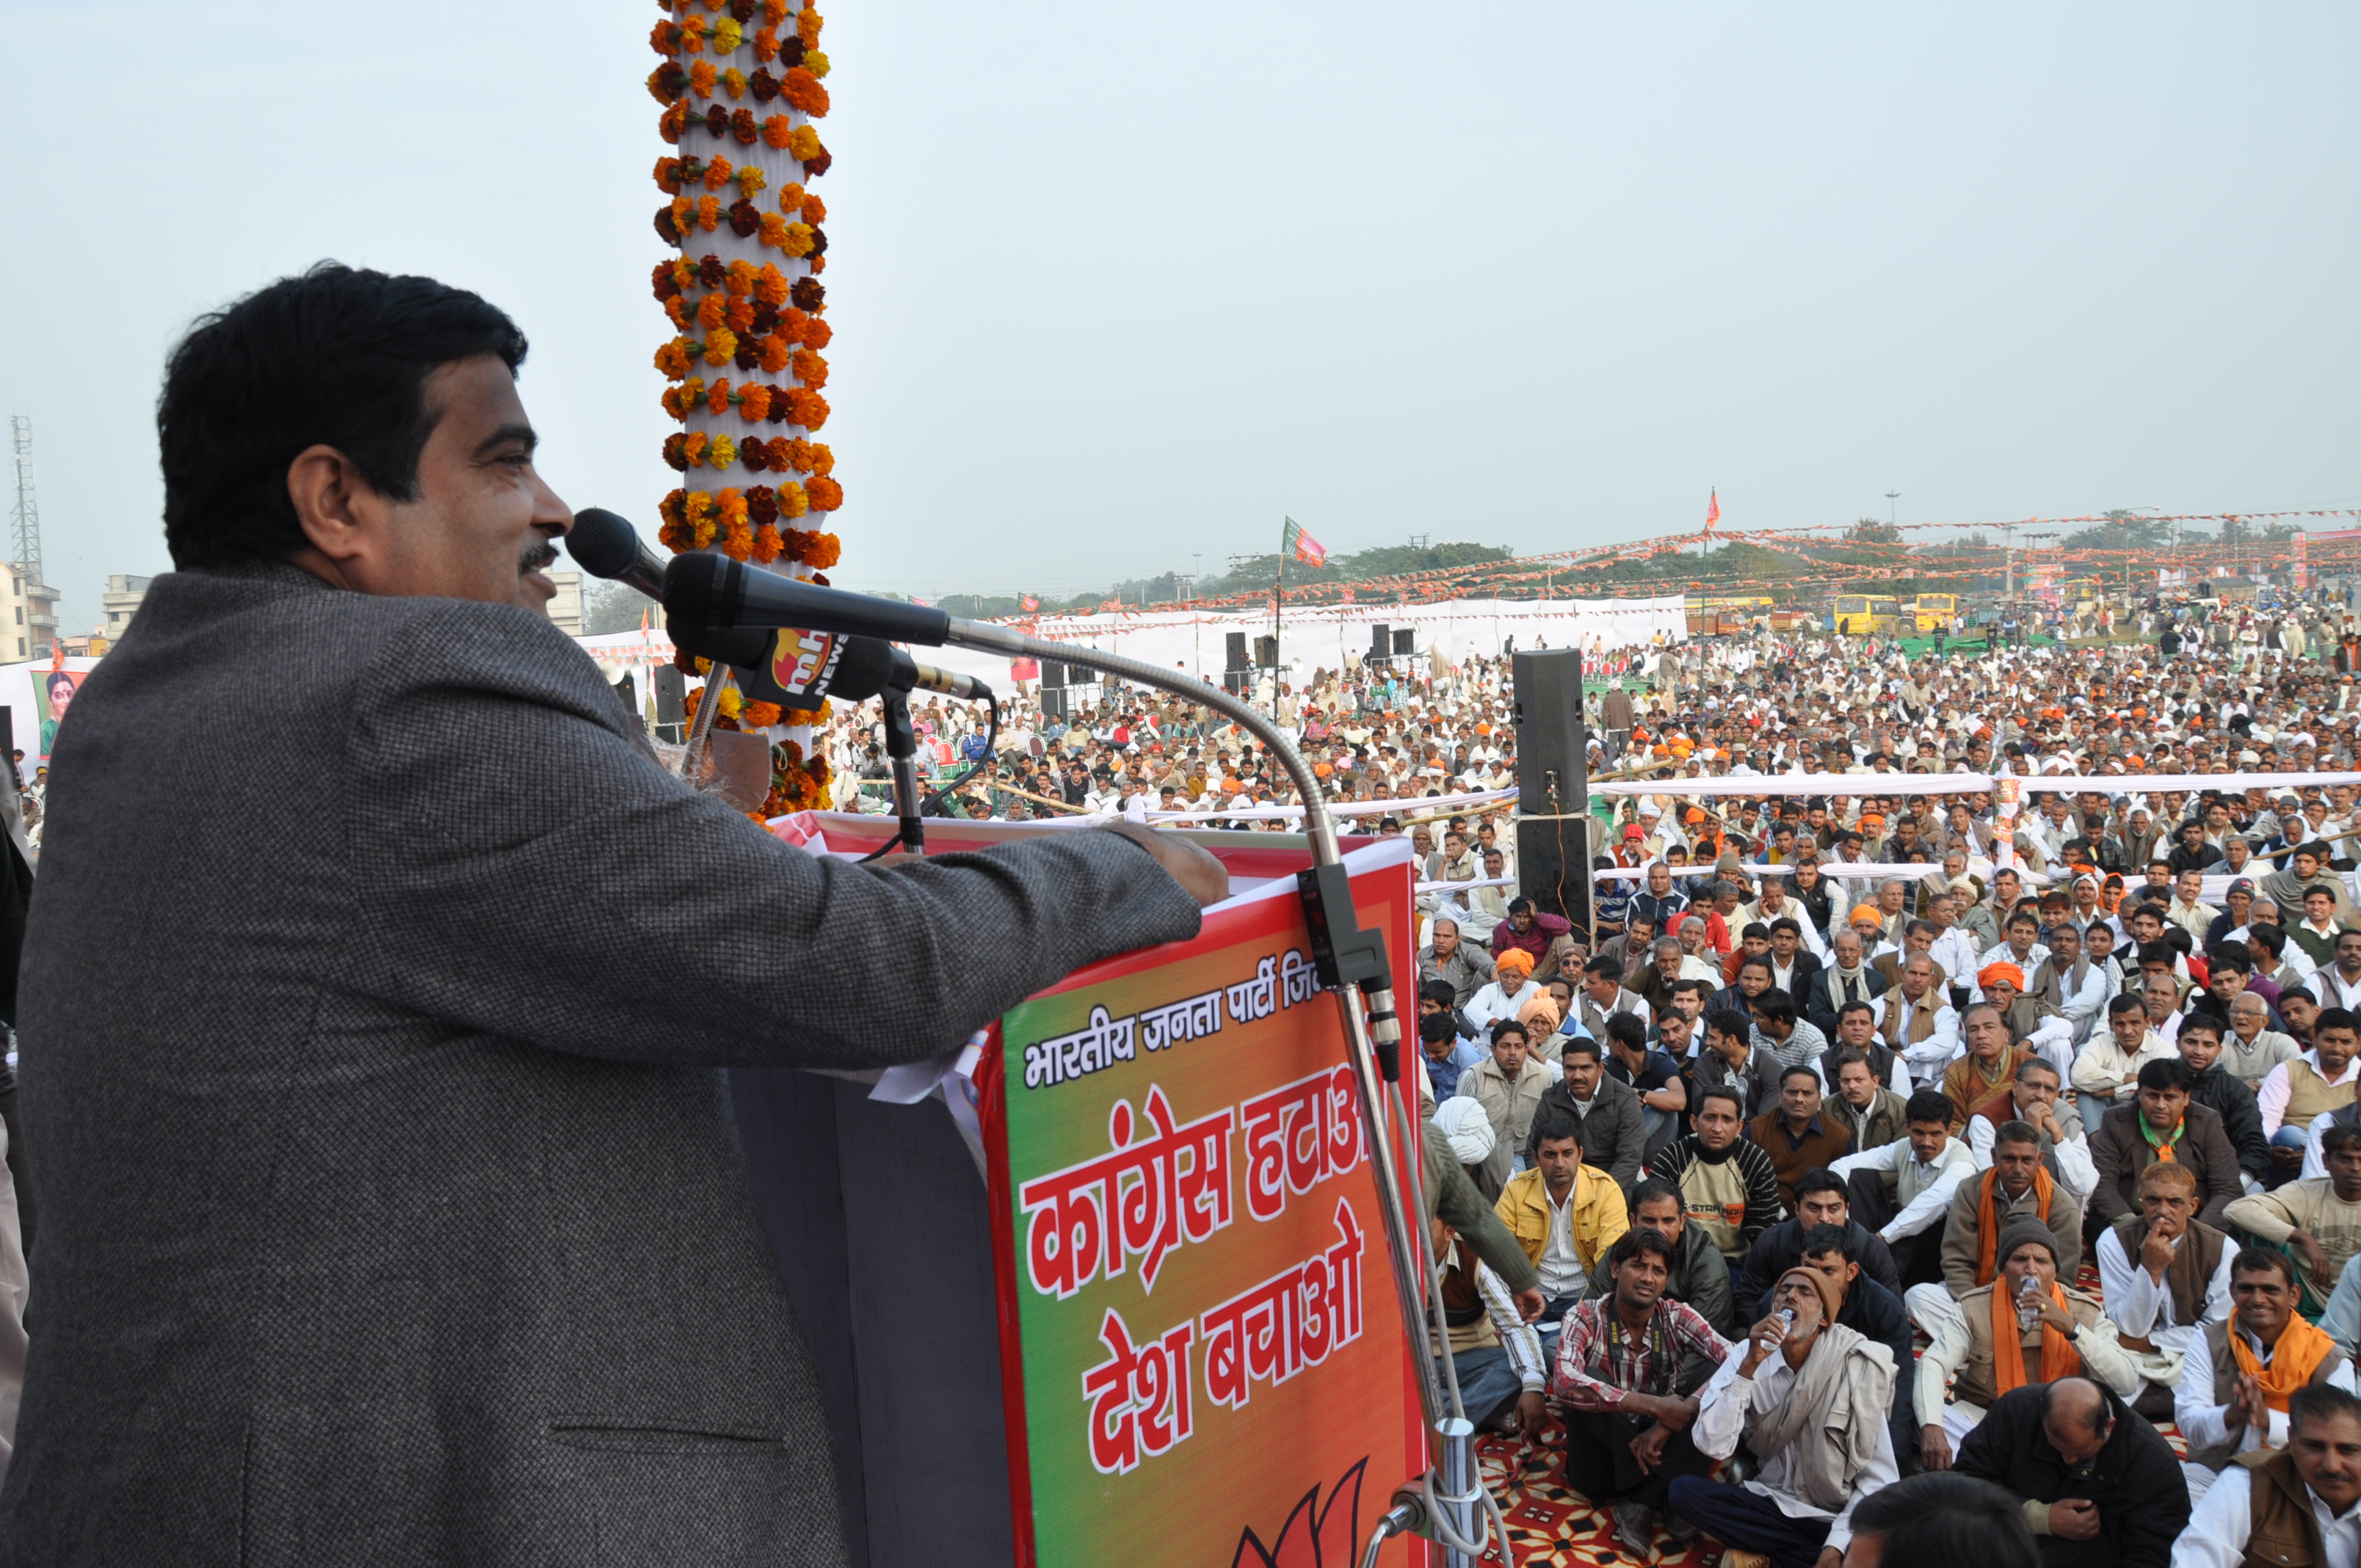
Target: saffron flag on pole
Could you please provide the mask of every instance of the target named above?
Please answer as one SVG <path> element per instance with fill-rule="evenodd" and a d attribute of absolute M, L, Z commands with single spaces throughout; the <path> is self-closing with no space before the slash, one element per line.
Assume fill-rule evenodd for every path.
<path fill-rule="evenodd" d="M 1715 524 L 1719 521 L 1720 513 L 1718 502 L 1718 490 L 1709 490 L 1709 503 L 1705 523 L 1706 532 L 1710 532 Z"/>
<path fill-rule="evenodd" d="M 1325 549 L 1290 517 L 1283 519 L 1282 554 L 1290 554 L 1301 564 L 1315 567 L 1324 565 Z"/>
<path fill-rule="evenodd" d="M 1037 596 L 1027 594 L 1023 596 L 1020 602 L 1024 612 L 1030 613 L 1039 610 L 1040 601 Z"/>

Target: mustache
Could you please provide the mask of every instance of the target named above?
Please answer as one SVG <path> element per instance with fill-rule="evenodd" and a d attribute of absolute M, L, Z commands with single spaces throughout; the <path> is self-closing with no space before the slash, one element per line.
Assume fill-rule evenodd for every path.
<path fill-rule="evenodd" d="M 528 572 L 552 565 L 558 559 L 560 553 L 555 541 L 544 537 L 528 545 L 520 554 L 520 573 Z"/>

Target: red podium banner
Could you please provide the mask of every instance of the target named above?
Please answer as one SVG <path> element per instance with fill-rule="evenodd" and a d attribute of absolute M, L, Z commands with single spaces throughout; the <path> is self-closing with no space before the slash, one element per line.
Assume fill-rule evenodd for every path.
<path fill-rule="evenodd" d="M 1196 940 L 1134 953 L 1088 968 L 1005 1014 L 975 1076 L 991 1189 L 1017 1561 L 1049 1568 L 1119 1563 L 1137 1568 L 1330 1568 L 1351 1563 L 1395 1486 L 1425 1468 L 1421 1421 L 1361 1112 L 1335 1000 L 1319 990 L 1290 871 L 1309 862 L 1300 849 L 1257 846 L 1227 859 L 1236 881 L 1279 877 L 1211 911 Z M 1359 920 L 1386 934 L 1400 998 L 1414 993 L 1412 874 L 1404 846 L 1388 841 L 1356 851 L 1348 860 Z M 1387 1551 L 1389 1564 L 1425 1561 L 1413 1541 Z"/>

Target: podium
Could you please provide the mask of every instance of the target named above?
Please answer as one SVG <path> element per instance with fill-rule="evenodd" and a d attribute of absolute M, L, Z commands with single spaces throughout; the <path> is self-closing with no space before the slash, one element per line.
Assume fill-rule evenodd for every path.
<path fill-rule="evenodd" d="M 827 1412 L 851 1562 L 871 1568 L 980 1564 L 1220 1568 L 1353 1564 L 1396 1486 L 1425 1470 L 1427 1444 L 1335 1001 L 1318 991 L 1293 874 L 1312 863 L 1301 836 L 1257 832 L 1191 832 L 1229 868 L 1234 890 L 1194 940 L 1124 954 L 1086 968 L 1015 1006 L 971 1042 L 946 1041 L 937 1068 L 864 1076 L 746 1069 L 730 1075 L 738 1128 L 766 1224 L 810 1350 Z M 1345 840 L 1358 917 L 1385 935 L 1401 994 L 1415 994 L 1413 873 L 1407 839 Z M 891 819 L 806 812 L 774 829 L 814 853 L 865 853 L 893 835 Z M 928 821 L 928 852 L 940 855 L 1073 826 Z M 1383 1549 L 1389 1568 L 1428 1562 L 1426 1543 L 1408 1538 Z M 993 962 L 990 934 L 976 936 L 972 962 Z"/>

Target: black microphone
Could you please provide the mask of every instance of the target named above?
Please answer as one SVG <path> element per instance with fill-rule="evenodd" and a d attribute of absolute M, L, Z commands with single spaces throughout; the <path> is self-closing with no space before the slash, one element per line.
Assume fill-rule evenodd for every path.
<path fill-rule="evenodd" d="M 836 632 L 939 647 L 949 640 L 953 618 L 941 609 L 852 594 L 764 572 L 757 572 L 718 554 L 698 553 L 677 555 L 664 567 L 662 597 L 669 614 L 682 624 L 715 627 L 772 626 L 776 627 L 824 626 Z"/>
<path fill-rule="evenodd" d="M 854 703 L 889 690 L 925 690 L 964 699 L 992 701 L 994 695 L 987 684 L 973 677 L 917 663 L 906 652 L 879 639 L 790 629 L 694 627 L 668 610 L 667 626 L 675 645 L 694 655 L 730 665 L 739 673 L 739 685 L 745 696 L 800 711 L 815 711 L 827 697 Z"/>
<path fill-rule="evenodd" d="M 622 582 L 646 596 L 661 601 L 664 591 L 664 565 L 641 541 L 630 521 L 604 509 L 589 508 L 577 513 L 566 539 L 567 552 L 582 568 L 597 577 Z"/>

